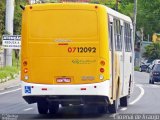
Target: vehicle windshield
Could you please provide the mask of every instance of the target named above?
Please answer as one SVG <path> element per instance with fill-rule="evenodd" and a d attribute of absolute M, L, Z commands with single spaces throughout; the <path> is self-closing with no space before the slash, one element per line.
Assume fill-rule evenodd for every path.
<path fill-rule="evenodd" d="M 160 71 L 160 64 L 157 64 L 156 66 L 155 64 L 154 71 Z"/>
<path fill-rule="evenodd" d="M 149 66 L 145 65 L 142 65 L 141 68 L 147 68 Z"/>

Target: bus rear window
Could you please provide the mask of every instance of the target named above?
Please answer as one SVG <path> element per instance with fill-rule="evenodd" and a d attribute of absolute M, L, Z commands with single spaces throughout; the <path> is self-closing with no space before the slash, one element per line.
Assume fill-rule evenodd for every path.
<path fill-rule="evenodd" d="M 97 37 L 98 32 L 97 23 L 97 15 L 96 11 L 82 10 L 44 10 L 40 11 L 33 11 L 30 13 L 29 14 L 30 21 L 29 26 L 29 34 L 30 38 L 72 38 L 88 38 Z"/>

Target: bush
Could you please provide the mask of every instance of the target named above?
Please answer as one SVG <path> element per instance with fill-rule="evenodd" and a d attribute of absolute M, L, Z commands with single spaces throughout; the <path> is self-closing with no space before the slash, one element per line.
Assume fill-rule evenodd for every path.
<path fill-rule="evenodd" d="M 134 69 L 135 71 L 139 71 L 139 66 L 135 66 Z"/>
<path fill-rule="evenodd" d="M 15 74 L 17 74 L 19 72 L 19 68 L 18 68 L 14 66 L 12 67 L 8 67 L 0 68 L 0 78 L 1 82 L 0 80 L 1 83 L 3 78 L 4 79 L 8 77 L 11 79 L 13 79 Z"/>

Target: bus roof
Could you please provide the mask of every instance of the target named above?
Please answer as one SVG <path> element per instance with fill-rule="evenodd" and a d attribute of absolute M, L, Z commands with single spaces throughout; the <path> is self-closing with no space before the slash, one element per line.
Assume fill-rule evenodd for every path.
<path fill-rule="evenodd" d="M 85 8 L 89 9 L 93 9 L 92 7 L 93 5 L 100 6 L 106 8 L 108 14 L 115 17 L 119 18 L 123 20 L 131 23 L 132 22 L 130 18 L 131 17 L 129 17 L 114 10 L 104 5 L 98 4 L 83 3 L 76 3 L 71 2 L 67 3 L 51 3 L 41 4 L 37 4 L 27 5 L 29 8 L 29 6 L 33 6 L 37 8 L 35 9 L 46 9 L 53 8 L 53 7 L 50 6 L 54 5 L 54 10 L 55 9 L 56 9 L 58 4 L 58 6 L 60 5 L 67 9 L 68 7 L 72 9 L 76 9 L 75 8 L 79 9 L 83 8 L 87 9 Z"/>
<path fill-rule="evenodd" d="M 121 19 L 125 21 L 129 22 L 133 23 L 132 22 L 131 18 L 127 16 L 116 11 L 108 7 L 106 7 L 107 11 L 108 14 Z"/>

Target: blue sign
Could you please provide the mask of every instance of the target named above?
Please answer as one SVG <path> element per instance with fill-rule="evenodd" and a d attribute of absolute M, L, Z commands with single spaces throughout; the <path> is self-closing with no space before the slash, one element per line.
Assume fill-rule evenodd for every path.
<path fill-rule="evenodd" d="M 25 93 L 31 93 L 31 86 L 25 86 Z"/>

